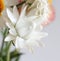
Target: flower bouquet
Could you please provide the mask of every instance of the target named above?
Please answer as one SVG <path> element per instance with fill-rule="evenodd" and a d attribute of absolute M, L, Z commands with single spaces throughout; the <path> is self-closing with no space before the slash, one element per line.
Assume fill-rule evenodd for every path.
<path fill-rule="evenodd" d="M 43 32 L 43 28 L 49 24 L 49 23 L 53 21 L 55 12 L 54 11 L 53 7 L 52 6 L 52 0 L 15 0 L 17 1 L 13 0 L 8 1 L 10 0 L 0 0 L 0 23 L 1 21 L 0 26 L 0 33 L 2 38 L 1 42 L 2 41 L 1 45 L 0 54 L 0 61 L 12 61 L 15 57 L 15 61 L 18 61 L 20 57 L 23 53 L 23 51 L 21 54 L 20 50 L 24 49 L 28 49 L 31 53 L 32 52 L 34 47 L 37 46 L 37 47 L 42 46 L 46 46 L 42 43 L 41 39 L 47 36 L 49 34 L 45 32 Z M 12 51 L 10 51 L 11 45 L 12 45 L 16 48 Z"/>

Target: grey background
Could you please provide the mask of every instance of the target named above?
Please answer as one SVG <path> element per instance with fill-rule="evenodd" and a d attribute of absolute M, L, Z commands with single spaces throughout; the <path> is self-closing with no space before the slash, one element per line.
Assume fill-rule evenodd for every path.
<path fill-rule="evenodd" d="M 53 22 L 44 29 L 44 31 L 48 32 L 49 36 L 48 34 L 48 37 L 44 38 L 43 41 L 46 45 L 44 48 L 37 48 L 34 52 L 33 54 L 28 52 L 27 50 L 26 53 L 26 54 L 21 57 L 21 61 L 60 61 L 60 0 L 53 0 L 53 5 L 55 9 L 55 21 Z"/>

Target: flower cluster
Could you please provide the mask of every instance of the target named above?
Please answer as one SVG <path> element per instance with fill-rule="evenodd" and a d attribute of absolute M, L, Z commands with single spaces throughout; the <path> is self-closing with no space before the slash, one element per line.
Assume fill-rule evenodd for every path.
<path fill-rule="evenodd" d="M 35 16 L 31 16 L 27 17 L 26 14 L 26 10 L 27 6 L 23 7 L 20 15 L 19 14 L 17 9 L 15 5 L 14 7 L 13 10 L 13 14 L 8 8 L 7 10 L 7 14 L 10 20 L 10 21 L 5 24 L 7 25 L 9 29 L 9 33 L 7 37 L 6 36 L 5 41 L 9 41 L 13 40 L 14 44 L 15 44 L 16 48 L 25 48 L 25 47 L 29 48 L 30 46 L 30 50 L 33 46 L 37 45 L 37 46 L 41 43 L 38 41 L 42 40 L 40 39 L 48 35 L 46 34 L 48 33 L 42 32 L 40 31 L 43 29 L 42 26 L 37 24 L 38 23 L 33 22 L 33 20 L 37 17 Z"/>
<path fill-rule="evenodd" d="M 31 15 L 33 12 L 33 15 L 37 15 L 38 16 L 38 20 L 39 19 L 43 22 L 41 23 L 43 27 L 44 26 L 48 24 L 52 21 L 53 21 L 55 13 L 53 8 L 52 5 L 52 1 L 50 0 L 34 0 L 33 4 L 31 5 L 29 9 L 30 11 L 29 15 Z M 31 1 L 29 0 L 28 0 L 29 2 Z M 38 21 L 38 23 L 39 23 L 39 22 Z"/>
<path fill-rule="evenodd" d="M 41 41 L 41 38 L 43 38 L 47 36 L 48 34 L 46 32 L 42 32 L 44 26 L 51 22 L 54 16 L 54 11 L 51 5 L 51 1 L 49 0 L 28 0 L 24 3 L 26 4 L 21 5 L 23 6 L 19 8 L 21 9 L 20 12 L 21 10 L 20 14 L 19 11 L 17 7 L 18 6 L 14 6 L 12 10 L 12 11 L 8 8 L 6 8 L 7 15 L 9 19 L 8 22 L 6 20 L 6 24 L 9 29 L 9 32 L 6 38 L 5 37 L 5 41 L 12 41 L 16 47 L 18 49 L 27 48 L 31 50 L 34 46 L 42 46 L 40 45 L 44 46 L 43 45 Z M 22 2 L 22 0 L 19 0 L 19 2 Z"/>

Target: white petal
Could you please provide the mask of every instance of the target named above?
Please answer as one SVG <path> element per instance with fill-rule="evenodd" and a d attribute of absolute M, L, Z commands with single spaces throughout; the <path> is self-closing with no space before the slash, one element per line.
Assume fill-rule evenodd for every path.
<path fill-rule="evenodd" d="M 12 27 L 9 31 L 10 34 L 14 36 L 18 35 L 17 34 L 15 29 L 13 28 Z"/>
<path fill-rule="evenodd" d="M 29 48 L 30 46 L 30 48 L 33 47 L 34 49 L 35 46 L 40 47 L 45 47 L 45 44 L 40 41 L 36 40 L 28 39 L 26 42 L 27 47 Z"/>
<path fill-rule="evenodd" d="M 15 24 L 17 20 L 15 18 L 11 11 L 9 9 L 5 10 L 7 11 L 7 14 L 10 20 L 13 24 Z"/>
<path fill-rule="evenodd" d="M 25 44 L 25 40 L 19 37 L 17 37 L 15 43 L 16 48 L 21 49 L 19 48 L 23 48 Z"/>
<path fill-rule="evenodd" d="M 37 24 L 35 30 L 40 32 L 41 31 L 43 30 L 43 26 L 42 26 L 39 24 Z"/>
<path fill-rule="evenodd" d="M 19 35 L 22 37 L 26 36 L 29 32 L 29 29 L 27 28 L 21 28 L 19 31 Z"/>
<path fill-rule="evenodd" d="M 28 39 L 26 42 L 26 45 L 29 47 L 33 47 L 37 45 L 37 41 L 32 39 Z"/>
<path fill-rule="evenodd" d="M 22 17 L 23 18 L 25 15 L 27 6 L 23 7 L 22 8 L 21 13 L 19 19 L 20 21 Z"/>
<path fill-rule="evenodd" d="M 34 21 L 34 19 L 38 18 L 36 17 L 38 16 L 27 16 L 27 20 Z"/>
<path fill-rule="evenodd" d="M 47 36 L 48 34 L 44 32 L 40 32 L 34 31 L 28 36 L 30 37 L 27 37 L 26 45 L 27 45 L 31 47 L 34 46 L 32 47 L 37 46 L 43 46 L 45 45 L 41 42 L 41 38 L 43 38 Z"/>
<path fill-rule="evenodd" d="M 41 24 L 44 20 L 44 18 L 39 16 L 35 19 L 35 21 L 34 22 L 41 25 Z"/>
<path fill-rule="evenodd" d="M 14 6 L 13 11 L 13 13 L 16 18 L 17 21 L 19 18 L 19 14 L 16 6 Z"/>
<path fill-rule="evenodd" d="M 26 36 L 31 30 L 33 26 L 32 22 L 24 20 L 20 20 L 16 25 L 16 28 L 18 32 L 21 37 Z"/>
<path fill-rule="evenodd" d="M 33 23 L 33 30 L 38 31 L 39 32 L 43 30 L 43 26 L 39 24 Z"/>
<path fill-rule="evenodd" d="M 31 9 L 29 13 L 28 12 L 28 16 L 34 16 L 36 12 L 37 9 L 33 9 L 35 8 Z"/>
<path fill-rule="evenodd" d="M 33 31 L 27 38 L 31 39 L 32 41 L 35 40 L 40 40 L 42 38 L 46 37 L 48 34 L 44 32 Z"/>
<path fill-rule="evenodd" d="M 9 34 L 5 39 L 5 41 L 10 41 L 15 39 L 15 37 Z"/>
<path fill-rule="evenodd" d="M 43 38 L 49 35 L 47 34 L 49 33 L 43 32 L 41 32 L 40 35 L 41 38 Z"/>
<path fill-rule="evenodd" d="M 6 22 L 6 26 L 11 29 L 12 28 L 14 28 L 13 24 Z"/>

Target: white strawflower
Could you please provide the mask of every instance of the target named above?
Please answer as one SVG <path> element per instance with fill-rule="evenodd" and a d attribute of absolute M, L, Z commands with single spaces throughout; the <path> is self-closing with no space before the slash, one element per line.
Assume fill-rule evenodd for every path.
<path fill-rule="evenodd" d="M 51 12 L 49 5 L 48 0 L 35 0 L 33 3 L 28 9 L 29 12 L 28 12 L 27 16 L 31 16 L 36 15 L 38 17 L 33 21 L 38 24 L 42 24 L 44 21 L 48 21 L 48 19 L 50 15 L 48 15 L 52 13 Z"/>
<path fill-rule="evenodd" d="M 41 32 L 43 28 L 41 27 L 43 26 L 37 26 L 39 27 L 35 26 L 38 25 L 32 21 L 36 18 L 36 16 L 32 16 L 28 17 L 26 15 L 26 10 L 27 6 L 23 7 L 20 15 L 19 14 L 17 9 L 16 6 L 14 6 L 13 11 L 12 13 L 8 8 L 7 10 L 7 14 L 10 20 L 8 20 L 10 21 L 5 24 L 7 25 L 9 29 L 9 33 L 7 37 L 6 36 L 5 41 L 13 41 L 16 47 L 16 48 L 20 49 L 23 48 L 27 48 L 25 47 L 30 48 L 31 48 L 35 46 L 35 45 L 38 46 L 40 44 L 41 38 L 45 37 L 46 35 L 47 37 L 47 33 L 43 32 Z M 30 20 L 31 20 L 31 21 L 30 22 Z"/>

